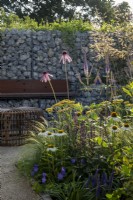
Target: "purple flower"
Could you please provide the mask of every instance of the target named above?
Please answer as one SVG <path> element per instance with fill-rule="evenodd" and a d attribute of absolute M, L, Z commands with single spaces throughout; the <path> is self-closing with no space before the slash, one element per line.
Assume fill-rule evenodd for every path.
<path fill-rule="evenodd" d="M 110 55 L 106 54 L 105 58 L 105 62 L 106 68 L 105 66 L 105 71 L 107 75 L 110 73 L 110 67 L 109 60 L 109 56 Z"/>
<path fill-rule="evenodd" d="M 101 190 L 100 185 L 100 180 L 98 179 L 97 183 L 96 194 L 97 199 L 100 195 Z"/>
<path fill-rule="evenodd" d="M 101 177 L 101 181 L 103 185 L 106 185 L 107 183 L 107 176 L 106 172 L 103 172 Z"/>
<path fill-rule="evenodd" d="M 43 184 L 46 183 L 46 177 L 42 177 L 42 182 Z"/>
<path fill-rule="evenodd" d="M 95 82 L 96 85 L 100 85 L 101 83 L 97 78 L 96 84 Z"/>
<path fill-rule="evenodd" d="M 35 172 L 38 172 L 38 165 L 36 163 L 33 168 L 34 173 Z"/>
<path fill-rule="evenodd" d="M 35 173 L 32 169 L 31 174 L 32 178 L 35 174 Z"/>
<path fill-rule="evenodd" d="M 97 86 L 98 85 L 102 84 L 102 82 L 99 72 L 98 71 L 95 79 L 94 82 Z"/>
<path fill-rule="evenodd" d="M 66 174 L 66 170 L 63 166 L 61 169 L 61 173 L 64 177 Z"/>
<path fill-rule="evenodd" d="M 58 173 L 57 177 L 59 181 L 62 180 L 63 180 L 64 176 L 62 173 Z"/>
<path fill-rule="evenodd" d="M 46 173 L 44 171 L 42 174 L 43 177 L 46 177 Z"/>
<path fill-rule="evenodd" d="M 106 66 L 105 71 L 107 75 L 110 73 L 110 67 L 108 66 Z"/>
<path fill-rule="evenodd" d="M 81 160 L 81 164 L 83 165 L 86 164 L 86 161 L 83 157 Z"/>
<path fill-rule="evenodd" d="M 112 172 L 109 178 L 109 187 L 112 188 L 112 185 L 114 176 L 114 172 Z"/>
<path fill-rule="evenodd" d="M 75 164 L 76 163 L 76 159 L 74 158 L 72 158 L 71 161 L 72 164 Z"/>
<path fill-rule="evenodd" d="M 96 187 L 97 182 L 97 178 L 94 176 L 93 175 L 91 179 L 92 181 L 92 187 Z"/>
<path fill-rule="evenodd" d="M 96 171 L 94 175 L 92 177 L 92 187 L 95 187 L 97 185 L 98 175 L 99 169 L 96 169 Z"/>

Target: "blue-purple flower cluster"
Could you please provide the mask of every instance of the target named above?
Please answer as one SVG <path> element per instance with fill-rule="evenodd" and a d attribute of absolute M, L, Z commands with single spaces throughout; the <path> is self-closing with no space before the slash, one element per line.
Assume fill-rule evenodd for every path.
<path fill-rule="evenodd" d="M 70 162 L 72 163 L 70 164 L 78 164 L 76 163 L 84 165 L 86 164 L 86 160 L 83 158 L 79 159 L 79 160 L 76 158 L 71 158 Z"/>
<path fill-rule="evenodd" d="M 46 182 L 46 173 L 44 171 L 42 174 L 42 184 L 45 184 Z"/>
<path fill-rule="evenodd" d="M 57 177 L 59 181 L 63 180 L 66 175 L 66 171 L 65 167 L 62 167 L 60 172 L 58 173 Z"/>
<path fill-rule="evenodd" d="M 33 177 L 38 171 L 39 170 L 39 166 L 36 164 L 35 163 L 31 172 L 31 176 Z M 43 184 L 46 183 L 46 174 L 47 173 L 43 172 L 42 175 L 41 183 Z"/>
<path fill-rule="evenodd" d="M 110 175 L 106 175 L 108 174 L 104 171 L 100 176 L 99 169 L 97 169 L 94 175 L 91 174 L 88 178 L 88 179 L 85 185 L 86 188 L 95 188 L 96 190 L 96 197 L 98 198 L 102 192 L 103 185 L 104 187 L 104 191 L 106 190 L 110 190 L 112 189 L 112 185 L 114 176 L 114 172 L 113 171 Z"/>
<path fill-rule="evenodd" d="M 34 164 L 33 168 L 31 172 L 31 176 L 33 176 L 38 172 L 39 168 L 37 164 Z"/>

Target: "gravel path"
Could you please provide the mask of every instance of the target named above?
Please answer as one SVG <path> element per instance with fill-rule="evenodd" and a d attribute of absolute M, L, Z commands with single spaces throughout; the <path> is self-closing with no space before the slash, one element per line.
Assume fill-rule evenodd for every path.
<path fill-rule="evenodd" d="M 48 200 L 50 199 L 46 197 L 42 198 L 33 191 L 28 181 L 26 178 L 21 176 L 15 166 L 15 161 L 16 163 L 20 156 L 21 155 L 22 147 L 18 146 L 20 147 L 0 147 L 0 200 L 40 200 L 45 199 L 43 200 Z"/>

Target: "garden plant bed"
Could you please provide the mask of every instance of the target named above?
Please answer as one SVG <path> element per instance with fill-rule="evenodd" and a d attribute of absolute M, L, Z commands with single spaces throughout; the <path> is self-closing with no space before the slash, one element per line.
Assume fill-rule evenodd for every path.
<path fill-rule="evenodd" d="M 45 120 L 43 124 L 38 124 L 38 130 L 32 133 L 29 142 L 29 148 L 32 153 L 27 152 L 27 154 L 18 163 L 18 168 L 32 180 L 33 180 L 33 188 L 38 193 L 48 193 L 54 200 L 74 200 L 79 198 L 79 200 L 101 200 L 115 198 L 120 199 L 121 195 L 123 200 L 132 197 L 132 186 L 130 189 L 130 180 L 132 184 L 132 160 L 133 162 L 132 153 L 132 133 L 133 127 L 132 120 L 133 114 L 129 111 L 133 104 L 130 104 L 121 99 L 116 99 L 111 102 L 107 101 L 96 104 L 92 104 L 89 106 L 83 106 L 80 104 L 70 100 L 62 100 L 46 110 L 54 117 L 52 123 L 47 123 Z M 127 112 L 127 117 L 123 117 L 123 113 Z M 124 192 L 128 189 L 128 193 Z M 27 166 L 25 169 L 25 163 Z"/>

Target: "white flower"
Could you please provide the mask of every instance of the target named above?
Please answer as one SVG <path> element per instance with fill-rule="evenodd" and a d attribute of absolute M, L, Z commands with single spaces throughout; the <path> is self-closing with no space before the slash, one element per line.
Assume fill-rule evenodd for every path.
<path fill-rule="evenodd" d="M 48 146 L 47 151 L 49 151 L 54 152 L 58 150 L 56 149 L 58 148 L 54 147 L 55 146 L 51 144 L 49 145 Z"/>
<path fill-rule="evenodd" d="M 56 135 L 54 136 L 58 136 L 58 137 L 62 136 L 66 136 L 68 134 L 63 131 L 65 130 L 58 130 L 58 132 L 54 134 Z"/>
<path fill-rule="evenodd" d="M 64 131 L 63 133 L 55 133 L 55 136 L 59 136 L 58 137 L 62 136 L 66 136 L 67 135 Z"/>
<path fill-rule="evenodd" d="M 56 136 L 54 135 L 56 134 L 49 131 L 45 131 L 47 132 L 42 132 L 37 135 L 41 136 L 46 137 L 51 137 Z"/>
<path fill-rule="evenodd" d="M 131 129 L 128 123 L 125 123 L 123 127 L 121 128 L 125 131 L 129 131 Z"/>
<path fill-rule="evenodd" d="M 110 119 L 114 119 L 112 120 L 118 122 L 121 121 L 121 118 L 119 117 L 113 117 Z"/>
<path fill-rule="evenodd" d="M 113 125 L 111 130 L 113 131 L 111 132 L 118 132 L 119 129 L 118 128 L 116 125 Z"/>
<path fill-rule="evenodd" d="M 120 121 L 121 119 L 117 114 L 116 112 L 112 112 L 111 115 L 111 117 L 110 118 L 114 120 L 112 121 Z"/>
<path fill-rule="evenodd" d="M 131 128 L 122 127 L 122 130 L 127 131 L 131 130 L 129 129 Z"/>

